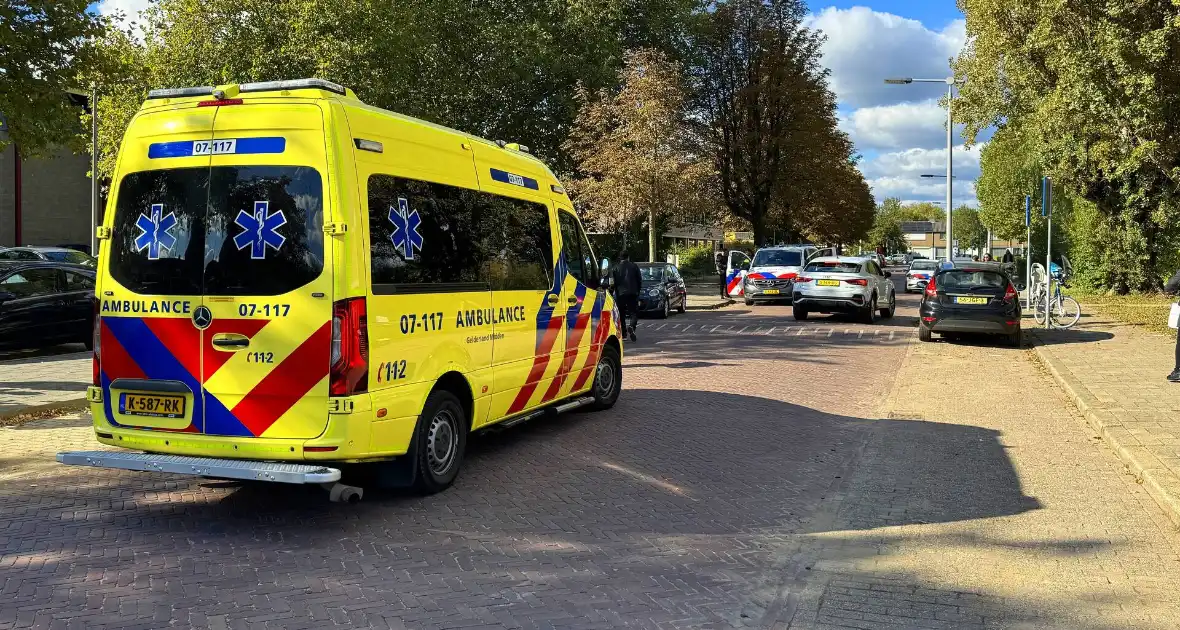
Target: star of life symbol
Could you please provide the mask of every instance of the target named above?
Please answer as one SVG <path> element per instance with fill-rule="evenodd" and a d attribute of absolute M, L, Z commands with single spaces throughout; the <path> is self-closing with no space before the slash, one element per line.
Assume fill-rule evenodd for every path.
<path fill-rule="evenodd" d="M 166 255 L 176 244 L 177 239 L 173 232 L 178 222 L 173 212 L 163 215 L 164 204 L 151 204 L 150 214 L 141 213 L 136 222 L 136 226 L 140 231 L 134 242 L 136 251 L 147 251 L 148 260 L 159 260 L 162 250 Z"/>
<path fill-rule="evenodd" d="M 253 214 L 241 210 L 235 219 L 235 223 L 244 230 L 233 238 L 238 251 L 250 247 L 251 260 L 264 260 L 268 246 L 278 252 L 287 239 L 276 231 L 287 222 L 282 210 L 269 214 L 269 201 L 256 201 L 254 205 Z"/>
<path fill-rule="evenodd" d="M 392 205 L 389 210 L 388 220 L 393 224 L 394 230 L 390 236 L 391 242 L 406 260 L 414 260 L 414 249 L 421 251 L 424 242 L 418 228 L 422 224 L 419 214 L 416 210 L 410 211 L 408 201 L 404 198 L 398 198 L 398 205 L 395 209 Z"/>

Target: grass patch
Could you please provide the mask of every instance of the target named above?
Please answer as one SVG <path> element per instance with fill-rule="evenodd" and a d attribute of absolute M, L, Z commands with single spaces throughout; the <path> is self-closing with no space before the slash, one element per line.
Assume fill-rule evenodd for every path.
<path fill-rule="evenodd" d="M 1066 291 L 1082 305 L 1084 311 L 1091 309 L 1119 321 L 1143 327 L 1152 331 L 1175 336 L 1177 331 L 1167 327 L 1167 321 L 1173 299 L 1166 295 L 1158 294 L 1111 295 L 1072 290 Z"/>

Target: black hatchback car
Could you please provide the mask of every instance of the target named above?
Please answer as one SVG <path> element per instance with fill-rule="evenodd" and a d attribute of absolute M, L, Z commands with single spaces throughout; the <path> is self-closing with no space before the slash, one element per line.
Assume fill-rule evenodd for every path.
<path fill-rule="evenodd" d="M 74 265 L 41 261 L 0 261 L 0 347 L 37 347 L 65 343 L 84 343 L 90 349 L 93 339 L 95 276 L 94 270 Z"/>
<path fill-rule="evenodd" d="M 639 309 L 641 313 L 655 313 L 658 317 L 667 318 L 673 308 L 682 314 L 686 309 L 687 295 L 686 286 L 675 265 L 664 263 L 638 263 L 642 281 L 642 285 L 639 298 Z"/>
<path fill-rule="evenodd" d="M 1018 290 L 1011 278 L 998 264 L 978 263 L 956 263 L 954 268 L 943 268 L 931 278 L 925 288 L 920 308 L 919 339 L 924 342 L 932 340 L 932 334 L 979 333 L 1004 336 L 1010 345 L 1018 348 L 1021 343 L 1021 309 Z"/>

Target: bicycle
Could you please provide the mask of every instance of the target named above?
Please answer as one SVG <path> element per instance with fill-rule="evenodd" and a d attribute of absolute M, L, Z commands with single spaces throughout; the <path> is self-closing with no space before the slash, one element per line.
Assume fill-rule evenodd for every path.
<path fill-rule="evenodd" d="M 1072 328 L 1081 318 L 1080 304 L 1073 298 L 1062 294 L 1062 287 L 1068 288 L 1069 274 L 1053 269 L 1045 282 L 1056 281 L 1055 287 L 1051 285 L 1051 295 L 1046 302 L 1043 284 L 1038 286 L 1032 301 L 1034 319 L 1038 325 L 1044 325 L 1048 315 L 1052 327 L 1063 329 Z"/>

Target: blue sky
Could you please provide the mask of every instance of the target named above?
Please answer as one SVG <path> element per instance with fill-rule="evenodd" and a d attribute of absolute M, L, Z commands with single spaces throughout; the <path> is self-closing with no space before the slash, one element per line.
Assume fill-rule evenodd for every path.
<path fill-rule="evenodd" d="M 950 73 L 948 59 L 959 52 L 965 38 L 963 16 L 953 0 L 810 0 L 809 25 L 825 32 L 824 62 L 831 70 L 831 83 L 838 100 L 842 128 L 849 133 L 863 159 L 860 165 L 877 198 L 899 197 L 905 201 L 933 201 L 945 199 L 945 180 L 920 178 L 921 173 L 945 173 L 945 111 L 936 102 L 945 91 L 945 85 L 884 85 L 887 76 L 944 77 Z M 954 159 L 956 177 L 953 203 L 977 205 L 974 184 L 979 172 L 979 144 L 966 150 L 956 129 Z M 103 0 L 95 4 L 101 11 L 121 10 L 131 16 L 147 5 L 149 0 Z"/>

